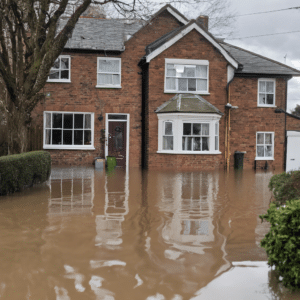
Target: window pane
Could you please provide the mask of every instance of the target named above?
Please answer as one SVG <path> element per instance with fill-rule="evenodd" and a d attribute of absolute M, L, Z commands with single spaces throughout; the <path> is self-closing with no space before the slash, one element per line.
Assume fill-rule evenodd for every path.
<path fill-rule="evenodd" d="M 199 123 L 194 123 L 193 126 L 193 135 L 200 135 L 201 129 L 201 124 Z"/>
<path fill-rule="evenodd" d="M 274 96 L 273 94 L 267 94 L 267 103 L 265 104 L 273 105 L 274 104 L 273 100 Z"/>
<path fill-rule="evenodd" d="M 184 123 L 183 126 L 183 135 L 191 135 L 191 123 Z"/>
<path fill-rule="evenodd" d="M 167 76 L 176 76 L 176 70 L 174 68 L 168 67 L 167 68 Z"/>
<path fill-rule="evenodd" d="M 196 91 L 196 79 L 188 79 L 188 91 Z"/>
<path fill-rule="evenodd" d="M 62 130 L 53 130 L 52 133 L 52 145 L 60 145 L 62 142 Z"/>
<path fill-rule="evenodd" d="M 266 133 L 265 136 L 265 144 L 270 144 L 268 145 L 272 144 L 272 134 Z"/>
<path fill-rule="evenodd" d="M 109 114 L 108 117 L 108 119 L 118 119 L 127 120 L 127 115 L 117 115 Z"/>
<path fill-rule="evenodd" d="M 266 104 L 266 102 L 265 98 L 266 98 L 265 94 L 259 94 L 259 104 Z"/>
<path fill-rule="evenodd" d="M 192 137 L 186 137 L 186 149 L 184 150 L 192 150 Z"/>
<path fill-rule="evenodd" d="M 61 79 L 69 79 L 69 71 L 67 70 L 62 70 L 61 73 Z"/>
<path fill-rule="evenodd" d="M 257 136 L 257 144 L 264 144 L 264 133 L 258 133 Z"/>
<path fill-rule="evenodd" d="M 164 136 L 163 139 L 163 150 L 173 150 L 173 136 Z"/>
<path fill-rule="evenodd" d="M 119 73 L 120 69 L 120 61 L 118 60 L 112 60 L 106 59 L 108 60 L 99 60 L 99 70 L 100 72 L 104 72 Z"/>
<path fill-rule="evenodd" d="M 50 70 L 49 79 L 59 79 L 59 71 Z"/>
<path fill-rule="evenodd" d="M 84 128 L 87 129 L 91 129 L 91 115 L 89 114 L 85 114 L 85 124 Z"/>
<path fill-rule="evenodd" d="M 83 114 L 74 114 L 74 128 L 79 128 L 83 129 Z"/>
<path fill-rule="evenodd" d="M 82 145 L 83 143 L 83 130 L 74 130 L 74 145 Z"/>
<path fill-rule="evenodd" d="M 195 77 L 195 71 L 196 69 L 192 67 L 193 68 L 189 67 L 186 67 L 185 70 L 184 75 L 185 73 L 187 77 Z"/>
<path fill-rule="evenodd" d="M 274 91 L 274 82 L 266 82 L 266 92 L 269 93 L 273 93 Z"/>
<path fill-rule="evenodd" d="M 47 128 L 51 128 L 51 113 L 45 113 L 45 127 Z"/>
<path fill-rule="evenodd" d="M 181 91 L 187 91 L 187 79 L 183 79 L 179 78 L 178 81 L 178 90 Z"/>
<path fill-rule="evenodd" d="M 219 137 L 217 136 L 215 136 L 215 150 L 219 150 Z"/>
<path fill-rule="evenodd" d="M 169 90 L 176 90 L 176 79 L 174 78 L 166 78 L 166 89 Z"/>
<path fill-rule="evenodd" d="M 51 130 L 50 129 L 46 129 L 45 132 L 45 143 L 46 145 L 50 145 L 51 143 Z"/>
<path fill-rule="evenodd" d="M 264 146 L 257 146 L 257 156 L 260 157 L 264 157 Z"/>
<path fill-rule="evenodd" d="M 63 128 L 72 129 L 73 127 L 73 114 L 64 114 L 64 123 L 63 121 L 64 125 Z"/>
<path fill-rule="evenodd" d="M 113 80 L 112 80 L 114 85 L 120 85 L 121 83 L 120 78 L 122 77 L 119 75 L 112 75 Z"/>
<path fill-rule="evenodd" d="M 265 157 L 272 157 L 272 146 L 265 146 Z"/>
<path fill-rule="evenodd" d="M 51 68 L 55 69 L 59 69 L 60 67 L 60 58 L 57 58 L 54 63 L 53 67 Z"/>
<path fill-rule="evenodd" d="M 91 130 L 85 130 L 84 133 L 84 145 L 91 145 Z"/>
<path fill-rule="evenodd" d="M 66 145 L 72 145 L 72 130 L 63 130 L 63 144 Z"/>
<path fill-rule="evenodd" d="M 165 122 L 165 135 L 173 135 L 172 130 L 172 122 Z"/>
<path fill-rule="evenodd" d="M 201 140 L 201 138 L 200 137 L 196 137 L 194 138 L 193 149 L 195 151 L 200 151 L 201 149 L 201 144 L 200 146 Z"/>
<path fill-rule="evenodd" d="M 98 84 L 101 85 L 107 85 L 112 84 L 112 75 L 102 74 L 98 74 Z"/>
<path fill-rule="evenodd" d="M 209 135 L 209 124 L 202 124 L 202 135 Z"/>
<path fill-rule="evenodd" d="M 208 73 L 207 72 L 208 67 L 206 66 L 200 66 L 200 77 L 203 78 L 207 78 Z"/>
<path fill-rule="evenodd" d="M 202 140 L 202 151 L 208 151 L 209 149 L 208 142 L 209 138 L 207 137 L 203 137 Z"/>
<path fill-rule="evenodd" d="M 259 92 L 266 92 L 266 82 L 262 81 L 260 81 L 259 84 Z"/>
<path fill-rule="evenodd" d="M 218 125 L 220 124 L 216 123 L 215 124 L 215 135 L 219 135 L 219 126 Z"/>
<path fill-rule="evenodd" d="M 56 128 L 62 128 L 62 114 L 60 113 L 53 113 L 52 116 L 52 120 L 53 126 L 51 127 Z"/>
<path fill-rule="evenodd" d="M 70 69 L 69 68 L 69 58 L 61 58 L 61 69 L 66 70 Z"/>
<path fill-rule="evenodd" d="M 209 90 L 207 88 L 207 80 L 205 79 L 197 79 L 197 91 L 205 91 Z"/>

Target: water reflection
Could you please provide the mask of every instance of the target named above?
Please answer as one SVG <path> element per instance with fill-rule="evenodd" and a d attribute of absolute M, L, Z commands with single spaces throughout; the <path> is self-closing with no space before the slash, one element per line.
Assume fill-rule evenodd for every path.
<path fill-rule="evenodd" d="M 129 174 L 120 169 L 108 174 L 88 168 L 54 168 L 48 184 L 0 199 L 0 299 L 54 299 L 58 300 L 81 299 L 142 299 L 146 300 L 161 299 L 181 300 L 186 299 L 260 299 L 300 299 L 300 294 L 290 294 L 277 283 L 273 272 L 267 267 L 265 251 L 258 246 L 261 239 L 267 231 L 266 223 L 261 224 L 258 215 L 267 212 L 270 196 L 267 186 L 272 173 L 236 172 L 184 172 L 180 173 L 160 171 L 143 172 L 131 169 Z"/>

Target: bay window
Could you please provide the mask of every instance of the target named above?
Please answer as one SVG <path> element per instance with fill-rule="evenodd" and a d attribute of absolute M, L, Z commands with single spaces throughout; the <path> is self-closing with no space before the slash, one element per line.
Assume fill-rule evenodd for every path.
<path fill-rule="evenodd" d="M 221 116 L 217 114 L 176 113 L 158 113 L 158 153 L 183 154 L 220 154 L 219 149 L 219 120 Z"/>
<path fill-rule="evenodd" d="M 200 60 L 178 59 L 165 59 L 165 92 L 175 93 L 180 92 L 190 93 L 197 94 L 208 94 L 208 66 L 209 64 L 207 60 Z"/>
<path fill-rule="evenodd" d="M 94 149 L 93 143 L 94 129 L 94 113 L 63 112 L 44 112 L 44 149 Z"/>

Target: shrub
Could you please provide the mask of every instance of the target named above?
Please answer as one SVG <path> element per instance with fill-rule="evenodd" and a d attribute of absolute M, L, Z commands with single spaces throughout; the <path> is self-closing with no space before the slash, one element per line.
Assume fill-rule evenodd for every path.
<path fill-rule="evenodd" d="M 261 219 L 270 222 L 271 226 L 270 230 L 261 242 L 261 246 L 266 250 L 268 257 L 268 264 L 271 266 L 275 266 L 275 269 L 282 278 L 282 282 L 284 286 L 292 290 L 299 289 L 300 287 L 300 207 L 300 200 L 290 200 L 292 201 L 287 201 L 286 206 L 277 207 L 276 203 L 271 203 L 270 207 L 265 215 L 260 216 Z"/>
<path fill-rule="evenodd" d="M 296 171 L 292 172 L 279 174 L 272 176 L 272 177 L 269 183 L 269 187 L 270 189 L 273 193 L 275 200 L 275 202 L 278 206 L 286 203 L 286 201 L 296 199 L 300 199 L 300 171 Z"/>
<path fill-rule="evenodd" d="M 35 183 L 41 183 L 45 181 L 49 178 L 51 170 L 51 158 L 49 153 L 45 151 L 34 151 L 21 154 L 11 155 L 0 157 L 0 195 L 3 195 L 17 191 L 19 191 L 24 188 L 31 186 Z"/>

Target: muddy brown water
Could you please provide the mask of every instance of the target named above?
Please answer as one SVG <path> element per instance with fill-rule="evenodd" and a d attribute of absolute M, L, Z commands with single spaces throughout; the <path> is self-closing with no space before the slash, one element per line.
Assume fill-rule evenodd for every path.
<path fill-rule="evenodd" d="M 259 216 L 267 211 L 271 195 L 267 185 L 273 172 L 236 171 L 226 172 L 182 172 L 129 170 L 127 174 L 120 169 L 108 174 L 91 168 L 53 168 L 50 180 L 45 184 L 33 187 L 22 192 L 0 197 L 0 299 L 64 300 L 75 299 L 135 300 L 232 299 L 300 299 L 300 293 L 290 293 L 277 282 L 273 272 L 267 265 L 265 251 L 259 245 L 260 241 L 268 231 L 268 223 L 261 223 Z"/>

